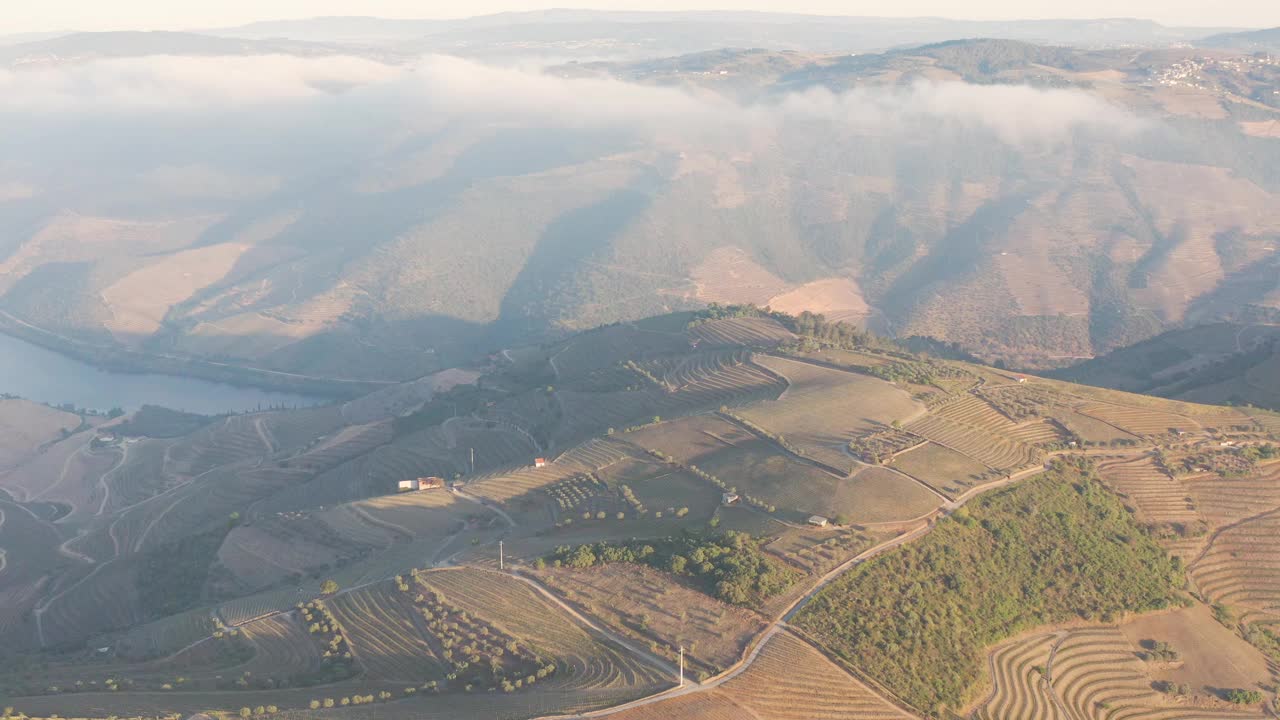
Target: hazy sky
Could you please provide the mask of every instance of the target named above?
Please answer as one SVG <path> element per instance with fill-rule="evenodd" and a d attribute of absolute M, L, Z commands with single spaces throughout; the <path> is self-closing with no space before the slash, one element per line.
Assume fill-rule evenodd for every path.
<path fill-rule="evenodd" d="M 1140 17 L 1178 25 L 1219 25 L 1267 27 L 1280 25 L 1280 3 L 1275 0 L 1223 0 L 1211 3 L 1204 0 L 1074 0 L 1065 4 L 1059 0 L 975 0 L 961 5 L 953 0 L 732 0 L 568 0 L 557 2 L 536 2 L 513 0 L 258 0 L 38 0 L 0 13 L 0 33 L 59 30 L 162 29 L 187 29 L 236 24 L 258 20 L 307 17 L 322 15 L 372 15 L 388 17 L 425 18 L 459 17 L 513 10 L 526 10 L 557 6 L 654 10 L 727 9 L 857 15 L 902 16 L 924 15 L 974 19 L 1086 17 Z"/>

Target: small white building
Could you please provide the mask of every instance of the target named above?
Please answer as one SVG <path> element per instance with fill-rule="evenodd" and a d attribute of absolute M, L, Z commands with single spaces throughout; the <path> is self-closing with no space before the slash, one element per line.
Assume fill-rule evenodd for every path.
<path fill-rule="evenodd" d="M 401 492 L 413 491 L 417 489 L 417 480 L 400 480 L 398 483 L 398 490 Z"/>
<path fill-rule="evenodd" d="M 812 526 L 819 527 L 825 527 L 829 524 L 829 520 L 822 516 L 813 515 L 808 518 L 807 523 Z"/>
<path fill-rule="evenodd" d="M 722 505 L 726 506 L 730 506 L 738 504 L 740 500 L 739 494 L 733 493 L 729 493 L 727 492 L 722 494 Z"/>

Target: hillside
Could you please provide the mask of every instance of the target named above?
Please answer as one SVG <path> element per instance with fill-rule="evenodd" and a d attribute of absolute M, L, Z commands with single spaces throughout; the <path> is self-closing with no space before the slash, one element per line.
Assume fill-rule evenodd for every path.
<path fill-rule="evenodd" d="M 1054 373 L 1055 377 L 1076 382 L 1197 402 L 1238 405 L 1280 410 L 1280 344 L 1280 327 L 1271 325 L 1231 324 L 1212 324 L 1163 334 L 1155 338 Z"/>
<path fill-rule="evenodd" d="M 1269 52 L 1280 51 L 1280 27 L 1259 30 L 1211 35 L 1199 43 L 1208 47 L 1226 48 L 1254 52 L 1264 51 Z"/>
<path fill-rule="evenodd" d="M 5 458 L 0 490 L 0 690 L 15 709 L 36 716 L 166 715 L 211 711 L 300 718 L 338 717 L 348 705 L 383 704 L 388 718 L 539 717 L 626 705 L 636 717 L 698 716 L 739 702 L 781 720 L 805 717 L 811 701 L 851 718 L 918 717 L 979 700 L 994 681 L 993 704 L 1028 702 L 983 668 L 1003 668 L 1015 630 L 1052 634 L 1087 659 L 1098 645 L 1117 653 L 1154 635 L 1189 658 L 1184 667 L 1136 666 L 1117 692 L 1156 680 L 1188 685 L 1184 701 L 1227 717 L 1258 718 L 1256 701 L 1231 715 L 1220 680 L 1245 693 L 1275 681 L 1274 589 L 1267 573 L 1241 573 L 1247 553 L 1268 553 L 1280 424 L 1271 414 L 1128 394 L 919 355 L 845 324 L 742 306 L 717 307 L 601 328 L 484 357 L 478 365 L 327 407 L 205 418 L 148 410 L 120 421 L 127 435 L 49 411 L 51 425 Z M 907 678 L 883 628 L 825 621 L 849 608 L 897 608 L 910 596 L 917 613 L 855 613 L 889 622 L 943 669 Z M 790 661 L 799 669 L 767 693 L 751 681 Z M 459 481 L 453 486 L 397 493 L 398 482 L 429 476 Z M 1148 693 L 1131 706 L 1173 712 L 1180 701 Z M 978 599 L 993 576 L 1010 596 L 988 608 Z M 682 646 L 690 686 L 662 695 L 674 686 Z M 1234 673 L 1216 672 L 1221 651 L 1234 653 Z M 1174 620 L 1149 610 L 1185 606 Z M 948 640 L 966 626 L 963 646 Z"/>
<path fill-rule="evenodd" d="M 658 60 L 566 64 L 536 75 L 451 60 L 336 51 L 330 44 L 160 35 L 133 57 L 117 58 L 119 39 L 81 36 L 45 41 L 45 51 L 81 59 L 17 66 L 0 185 L 0 223 L 11 230 L 0 244 L 0 329 L 64 351 L 118 366 L 283 384 L 338 382 L 349 395 L 364 380 L 409 380 L 502 347 L 557 338 L 600 324 L 721 302 L 749 302 L 855 320 L 888 335 L 933 337 L 990 361 L 1034 369 L 1068 365 L 1182 326 L 1276 311 L 1280 189 L 1280 66 L 1270 56 L 1195 49 L 1077 49 L 1001 39 L 954 41 L 855 55 L 814 49 L 717 50 Z M 227 86 L 216 78 L 258 71 L 261 84 Z M 103 117 L 102 131 L 80 138 L 81 117 Z M 150 53 L 176 50 L 183 62 L 166 64 Z M 73 99 L 65 90 L 86 84 L 96 91 Z M 250 160 L 224 148 L 260 147 Z M 104 160 L 84 164 L 81 142 Z M 150 139 L 147 152 L 135 152 L 139 132 Z M 132 93 L 135 74 L 152 91 Z"/>

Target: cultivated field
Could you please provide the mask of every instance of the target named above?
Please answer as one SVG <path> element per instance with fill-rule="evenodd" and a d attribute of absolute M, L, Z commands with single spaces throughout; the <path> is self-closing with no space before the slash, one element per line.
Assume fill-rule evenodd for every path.
<path fill-rule="evenodd" d="M 1113 489 L 1137 509 L 1140 517 L 1148 522 L 1176 523 L 1189 525 L 1201 520 L 1200 516 L 1185 484 L 1162 471 L 1148 455 L 1133 459 L 1102 463 L 1099 468 L 1101 476 Z"/>
<path fill-rule="evenodd" d="M 888 469 L 862 466 L 851 478 L 840 477 L 827 470 L 791 456 L 771 441 L 758 436 L 727 420 L 714 416 L 697 416 L 667 423 L 626 434 L 625 439 L 647 449 L 664 453 L 688 467 L 695 467 L 718 478 L 744 496 L 758 499 L 783 511 L 798 521 L 815 514 L 831 517 L 842 514 L 857 524 L 903 520 L 923 515 L 938 505 L 937 497 L 910 479 Z"/>
<path fill-rule="evenodd" d="M 1078 412 L 1088 415 L 1136 435 L 1156 436 L 1168 434 L 1179 430 L 1188 431 L 1201 428 L 1200 423 L 1191 418 L 1151 408 L 1126 406 L 1095 402 L 1084 404 L 1077 408 Z"/>
<path fill-rule="evenodd" d="M 644 566 L 609 563 L 586 572 L 565 568 L 549 568 L 535 574 L 551 589 L 584 612 L 598 619 L 616 632 L 635 639 L 640 646 L 649 648 L 671 661 L 678 660 L 678 647 L 684 645 L 691 678 L 701 673 L 713 675 L 737 661 L 748 644 L 765 626 L 764 618 L 749 610 L 728 605 L 700 592 L 671 581 L 670 577 Z"/>
<path fill-rule="evenodd" d="M 1064 425 L 1068 430 L 1076 435 L 1085 443 L 1108 444 L 1118 441 L 1135 442 L 1139 440 L 1137 436 L 1096 418 L 1065 408 L 1060 408 L 1054 411 L 1053 417 Z"/>
<path fill-rule="evenodd" d="M 80 418 L 76 415 L 23 399 L 0 399 L 0 451 L 0 468 L 7 468 L 36 452 L 43 445 L 61 438 L 63 431 L 71 431 L 81 424 Z"/>
<path fill-rule="evenodd" d="M 1218 702 L 1217 691 L 1226 688 L 1255 688 L 1271 684 L 1274 680 L 1267 657 L 1216 619 L 1210 607 L 1198 603 L 1192 607 L 1167 613 L 1157 613 L 1139 616 L 1121 625 L 1120 630 L 1134 648 L 1145 648 L 1156 642 L 1167 643 L 1179 656 L 1172 662 L 1151 662 L 1147 664 L 1148 674 L 1154 681 L 1187 684 L 1194 698 L 1209 706 Z"/>
<path fill-rule="evenodd" d="M 780 436 L 814 459 L 850 473 L 857 463 L 847 452 L 847 445 L 854 436 L 871 432 L 897 421 L 907 421 L 924 410 L 904 391 L 884 381 L 867 376 L 776 357 L 759 357 L 756 362 L 788 380 L 788 389 L 777 401 L 760 403 L 737 412 L 744 418 L 776 436 Z"/>
<path fill-rule="evenodd" d="M 430 633 L 422 616 L 412 605 L 412 594 L 399 591 L 393 582 L 388 581 L 341 595 L 326 603 L 340 624 L 354 656 L 371 676 L 385 682 L 416 686 L 431 680 L 442 681 L 448 665 L 437 656 L 427 638 Z"/>
<path fill-rule="evenodd" d="M 688 335 L 699 343 L 699 347 L 771 347 L 794 341 L 796 336 L 780 324 L 770 318 L 755 318 L 746 317 L 723 319 L 700 323 L 689 329 Z"/>
<path fill-rule="evenodd" d="M 1251 719 L 1263 717 L 1256 709 L 1234 707 L 1222 697 L 1226 688 L 1251 689 L 1272 681 L 1267 662 L 1261 653 L 1218 623 L 1207 606 L 1197 605 L 1188 609 L 1140 616 L 1120 626 L 1061 630 L 1032 634 L 992 649 L 988 659 L 993 688 L 974 715 L 985 720 L 1024 718 L 1031 720 L 1096 720 L 1152 718 L 1167 720 Z M 1172 649 L 1171 659 L 1148 654 L 1157 644 Z M 1184 691 L 1164 693 L 1157 690 L 1182 686 Z"/>
<path fill-rule="evenodd" d="M 811 575 L 819 576 L 874 545 L 888 535 L 849 529 L 832 530 L 809 527 L 786 527 L 778 533 L 777 537 L 764 546 L 765 550 Z"/>
<path fill-rule="evenodd" d="M 946 496 L 953 498 L 972 488 L 995 479 L 987 467 L 976 460 L 946 447 L 931 442 L 894 457 L 891 467 L 923 482 Z"/>
<path fill-rule="evenodd" d="M 692 694 L 625 711 L 611 716 L 617 720 L 737 720 L 744 717 L 765 720 L 903 720 L 912 716 L 881 698 L 805 642 L 786 631 L 773 636 L 748 670 L 711 690 Z"/>
<path fill-rule="evenodd" d="M 906 429 L 912 433 L 972 458 L 994 470 L 1005 472 L 1035 464 L 1039 459 L 1039 453 L 1035 448 L 1001 434 L 934 415 L 928 415 L 907 425 Z"/>
<path fill-rule="evenodd" d="M 535 687 L 530 698 L 518 698 L 526 708 L 531 702 L 544 706 L 547 712 L 576 712 L 626 701 L 669 685 L 673 679 L 632 654 L 584 628 L 526 584 L 512 577 L 481 570 L 460 569 L 429 572 L 419 576 L 422 584 L 441 593 L 446 602 L 462 610 L 485 618 L 547 659 L 554 659 L 558 669 L 551 679 Z M 499 705 L 494 714 L 502 714 Z"/>
<path fill-rule="evenodd" d="M 1211 602 L 1236 608 L 1248 617 L 1261 613 L 1273 616 L 1280 607 L 1280 509 L 1274 509 L 1261 515 L 1226 527 L 1216 532 L 1203 554 L 1190 565 L 1189 573 L 1199 591 Z"/>
<path fill-rule="evenodd" d="M 970 394 L 962 394 L 936 408 L 933 413 L 957 423 L 974 427 L 998 434 L 1006 434 L 1013 430 L 1016 424 L 985 400 Z"/>

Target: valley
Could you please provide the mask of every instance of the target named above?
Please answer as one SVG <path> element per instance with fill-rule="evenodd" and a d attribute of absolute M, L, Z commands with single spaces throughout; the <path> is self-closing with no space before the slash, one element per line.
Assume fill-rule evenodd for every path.
<path fill-rule="evenodd" d="M 210 27 L 206 17 L 169 29 L 0 35 L 0 524 L 0 720 L 187 720 L 1266 720 L 1280 715 L 1280 29 L 1229 25 L 1264 10 L 1197 9 L 1204 28 L 1133 19 L 958 20 L 724 11 L 536 10 L 437 21 L 344 16 L 269 21 Z M 108 20 L 127 26 L 135 0 L 120 0 Z"/>
<path fill-rule="evenodd" d="M 792 718 L 775 699 L 829 685 L 821 702 L 831 717 L 997 717 L 1013 706 L 1102 718 L 1093 690 L 1076 690 L 1072 653 L 1137 652 L 1152 638 L 1190 654 L 1181 666 L 1133 660 L 1117 690 L 1133 712 L 1169 717 L 1263 717 L 1226 701 L 1197 638 L 1218 637 L 1253 673 L 1229 677 L 1244 691 L 1266 691 L 1275 682 L 1274 587 L 1244 553 L 1266 553 L 1267 524 L 1280 505 L 1275 482 L 1275 430 L 1270 413 L 1149 398 L 919 355 L 820 317 L 716 306 L 707 311 L 602 327 L 553 344 L 513 348 L 475 367 L 323 407 L 192 419 L 176 437 L 157 431 L 178 421 L 153 408 L 84 426 L 72 415 L 6 459 L 2 570 L 5 703 L 33 717 L 262 712 L 313 718 L 371 702 L 389 717 L 539 717 L 566 714 L 713 718 L 743 704 L 764 717 Z M 850 603 L 898 607 L 914 590 L 889 590 L 892 582 L 912 582 L 920 609 L 936 606 L 926 591 L 1022 571 L 1045 601 L 987 627 L 987 611 L 956 597 L 926 614 L 846 610 Z M 895 664 L 905 655 L 932 663 L 932 647 L 964 648 L 962 656 L 937 660 L 953 668 L 945 695 L 929 696 Z M 1007 541 L 1008 533 L 1044 545 L 970 556 L 963 548 Z M 922 646 L 882 643 L 884 629 L 849 617 L 883 618 Z M 1059 654 L 1048 689 L 1025 673 L 1046 653 Z M 936 611 L 970 627 L 963 642 L 945 641 Z M 442 477 L 447 487 L 396 494 L 399 480 Z M 1144 683 L 1165 683 L 1185 693 L 1123 694 Z M 1064 558 L 1059 570 L 1024 565 L 1027 557 Z M 777 676 L 779 662 L 806 669 Z M 1109 525 L 1072 525 L 1092 515 Z M 686 684 L 677 685 L 682 646 Z"/>

